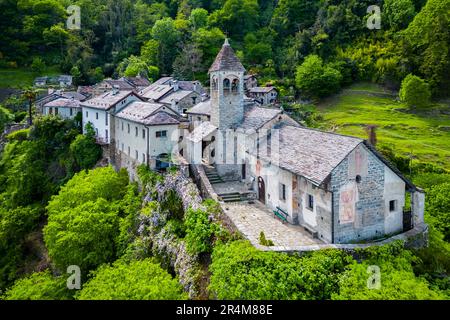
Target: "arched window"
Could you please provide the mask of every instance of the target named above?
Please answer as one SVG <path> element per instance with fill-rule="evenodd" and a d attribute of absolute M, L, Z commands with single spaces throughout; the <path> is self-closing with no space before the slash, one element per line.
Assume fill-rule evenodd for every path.
<path fill-rule="evenodd" d="M 223 81 L 223 88 L 224 92 L 227 91 L 231 90 L 230 89 L 230 80 L 227 78 L 226 77 Z"/>
<path fill-rule="evenodd" d="M 211 83 L 213 90 L 217 90 L 218 88 L 217 78 L 215 77 L 213 77 L 212 80 L 212 85 Z"/>
<path fill-rule="evenodd" d="M 234 92 L 238 92 L 239 90 L 239 81 L 238 79 L 234 79 L 232 82 L 231 91 Z"/>

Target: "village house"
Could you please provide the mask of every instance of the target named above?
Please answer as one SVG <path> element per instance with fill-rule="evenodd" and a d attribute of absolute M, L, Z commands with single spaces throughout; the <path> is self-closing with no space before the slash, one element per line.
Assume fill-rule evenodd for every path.
<path fill-rule="evenodd" d="M 199 81 L 180 81 L 176 80 L 171 77 L 164 77 L 139 92 L 140 97 L 144 100 L 155 103 L 160 103 L 170 107 L 174 110 L 181 114 L 185 114 L 187 110 L 201 101 L 204 91 Z"/>
<path fill-rule="evenodd" d="M 254 199 L 272 211 L 275 217 L 294 225 L 300 225 L 323 243 L 351 243 L 383 238 L 410 230 L 416 225 L 423 224 L 424 193 L 407 179 L 367 142 L 358 138 L 320 131 L 303 127 L 278 108 L 268 108 L 245 102 L 243 85 L 245 69 L 226 40 L 209 71 L 211 84 L 210 91 L 211 100 L 200 107 L 196 106 L 187 112 L 190 116 L 201 115 L 193 129 L 186 137 L 185 159 L 193 165 L 203 167 L 212 185 L 227 183 L 231 186 L 245 186 L 245 190 L 236 187 L 218 195 L 224 201 L 240 201 L 244 198 Z M 410 193 L 411 210 L 406 209 L 406 192 Z M 263 93 L 271 93 L 272 89 L 268 87 Z"/>
<path fill-rule="evenodd" d="M 72 119 L 76 117 L 81 111 L 80 101 L 73 98 L 62 98 L 62 97 L 51 101 L 43 105 L 43 115 L 55 115 L 59 116 L 64 119 Z"/>
<path fill-rule="evenodd" d="M 48 94 L 45 95 L 38 98 L 35 102 L 36 107 L 39 113 L 46 114 L 44 111 L 44 105 L 45 105 L 50 102 L 58 99 L 62 99 L 75 100 L 79 102 L 85 101 L 88 97 L 84 95 L 75 91 L 53 90 L 55 89 L 50 88 L 49 90 L 48 88 Z"/>
<path fill-rule="evenodd" d="M 277 91 L 274 87 L 270 86 L 266 86 L 268 87 L 256 87 L 250 88 L 248 92 L 248 96 L 256 101 L 262 105 L 268 105 L 273 104 L 277 101 L 277 97 L 278 95 Z"/>
<path fill-rule="evenodd" d="M 115 89 L 94 97 L 80 104 L 82 108 L 83 129 L 84 131 L 88 122 L 94 127 L 98 141 L 105 144 L 109 144 L 114 138 L 114 134 L 111 129 L 115 128 L 114 119 L 114 115 L 127 106 L 130 102 L 140 100 L 140 98 L 132 91 L 122 91 Z"/>
<path fill-rule="evenodd" d="M 252 74 L 246 74 L 248 75 L 244 75 L 244 90 L 247 94 L 249 90 L 258 86 L 258 82 L 256 76 Z"/>
<path fill-rule="evenodd" d="M 116 165 L 129 168 L 132 174 L 136 166 L 140 164 L 145 164 L 153 169 L 160 170 L 165 168 L 170 165 L 172 153 L 178 154 L 179 152 L 183 153 L 183 124 L 188 122 L 177 113 L 177 112 L 162 104 L 137 101 L 133 101 L 116 114 L 115 131 Z M 176 151 L 172 150 L 176 147 L 180 147 Z"/>
<path fill-rule="evenodd" d="M 135 90 L 135 87 L 128 82 L 123 79 L 117 79 L 119 80 L 111 79 L 106 79 L 93 86 L 93 95 L 99 95 L 103 93 L 108 92 L 114 89 L 116 89 L 120 91 L 131 91 Z"/>

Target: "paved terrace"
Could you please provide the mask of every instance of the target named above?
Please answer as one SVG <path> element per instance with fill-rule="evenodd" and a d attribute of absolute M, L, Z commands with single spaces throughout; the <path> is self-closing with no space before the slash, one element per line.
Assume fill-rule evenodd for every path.
<path fill-rule="evenodd" d="M 297 225 L 291 225 L 287 223 L 282 223 L 279 219 L 275 218 L 270 210 L 262 205 L 259 201 L 255 201 L 255 203 L 251 204 L 243 202 L 229 203 L 222 204 L 223 209 L 227 215 L 233 222 L 242 234 L 256 247 L 261 247 L 259 240 L 260 232 L 263 231 L 267 240 L 272 240 L 275 246 L 282 251 L 294 247 L 315 245 L 324 243 L 317 239 L 315 239 L 301 227 Z"/>

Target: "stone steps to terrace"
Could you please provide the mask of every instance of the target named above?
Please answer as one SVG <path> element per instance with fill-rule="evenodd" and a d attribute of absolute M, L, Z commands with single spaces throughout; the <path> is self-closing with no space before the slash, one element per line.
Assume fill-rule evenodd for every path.
<path fill-rule="evenodd" d="M 240 194 L 241 193 L 235 192 L 231 193 L 221 194 L 218 194 L 218 195 L 221 200 L 226 203 L 235 202 L 239 202 L 243 201 L 243 199 Z"/>
<path fill-rule="evenodd" d="M 211 167 L 205 167 L 205 173 L 207 177 L 211 184 L 222 183 L 223 181 L 219 175 L 218 174 L 215 168 Z"/>

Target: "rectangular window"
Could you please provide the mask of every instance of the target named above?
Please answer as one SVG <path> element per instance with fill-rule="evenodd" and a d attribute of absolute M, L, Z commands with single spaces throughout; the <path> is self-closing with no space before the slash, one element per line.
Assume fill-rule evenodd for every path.
<path fill-rule="evenodd" d="M 73 116 L 73 108 L 70 108 L 70 116 Z"/>
<path fill-rule="evenodd" d="M 108 125 L 108 118 L 109 114 L 107 112 L 105 115 L 105 125 Z"/>
<path fill-rule="evenodd" d="M 137 138 L 138 134 L 138 128 L 136 125 L 135 130 L 135 135 Z"/>
<path fill-rule="evenodd" d="M 121 150 L 123 153 L 124 149 L 124 143 L 122 143 L 121 146 Z"/>
<path fill-rule="evenodd" d="M 279 199 L 282 200 L 286 200 L 286 185 L 281 183 L 279 185 Z"/>
<path fill-rule="evenodd" d="M 122 120 L 121 122 L 121 126 L 122 132 L 124 129 L 124 124 Z"/>
<path fill-rule="evenodd" d="M 55 107 L 55 115 L 58 115 L 58 109 L 59 108 Z"/>
<path fill-rule="evenodd" d="M 108 130 L 106 128 L 105 133 L 105 139 L 107 143 L 109 140 Z"/>
<path fill-rule="evenodd" d="M 389 203 L 389 211 L 391 212 L 396 211 L 397 207 L 397 200 L 391 200 Z"/>
<path fill-rule="evenodd" d="M 98 112 L 96 112 L 96 118 L 98 121 Z"/>
<path fill-rule="evenodd" d="M 129 135 L 130 132 L 130 124 L 127 124 L 127 129 Z"/>
<path fill-rule="evenodd" d="M 146 157 L 144 152 L 142 155 L 142 160 L 144 164 L 146 161 Z"/>
<path fill-rule="evenodd" d="M 53 112 L 53 110 L 51 106 L 49 109 L 49 114 L 52 114 Z"/>
<path fill-rule="evenodd" d="M 138 160 L 138 152 L 139 151 L 135 150 L 135 159 Z"/>
<path fill-rule="evenodd" d="M 88 118 L 88 111 L 86 111 L 86 118 Z"/>
<path fill-rule="evenodd" d="M 130 147 L 128 145 L 128 155 L 130 155 Z"/>
<path fill-rule="evenodd" d="M 314 197 L 312 195 L 308 194 L 307 197 L 308 198 L 307 201 L 308 199 L 307 205 L 308 209 L 313 210 L 314 208 Z"/>
<path fill-rule="evenodd" d="M 167 131 L 165 130 L 161 130 L 163 131 L 157 131 L 156 133 L 156 137 L 159 138 L 163 137 L 167 137 Z"/>
<path fill-rule="evenodd" d="M 144 140 L 145 138 L 145 129 L 142 130 L 142 136 Z"/>

